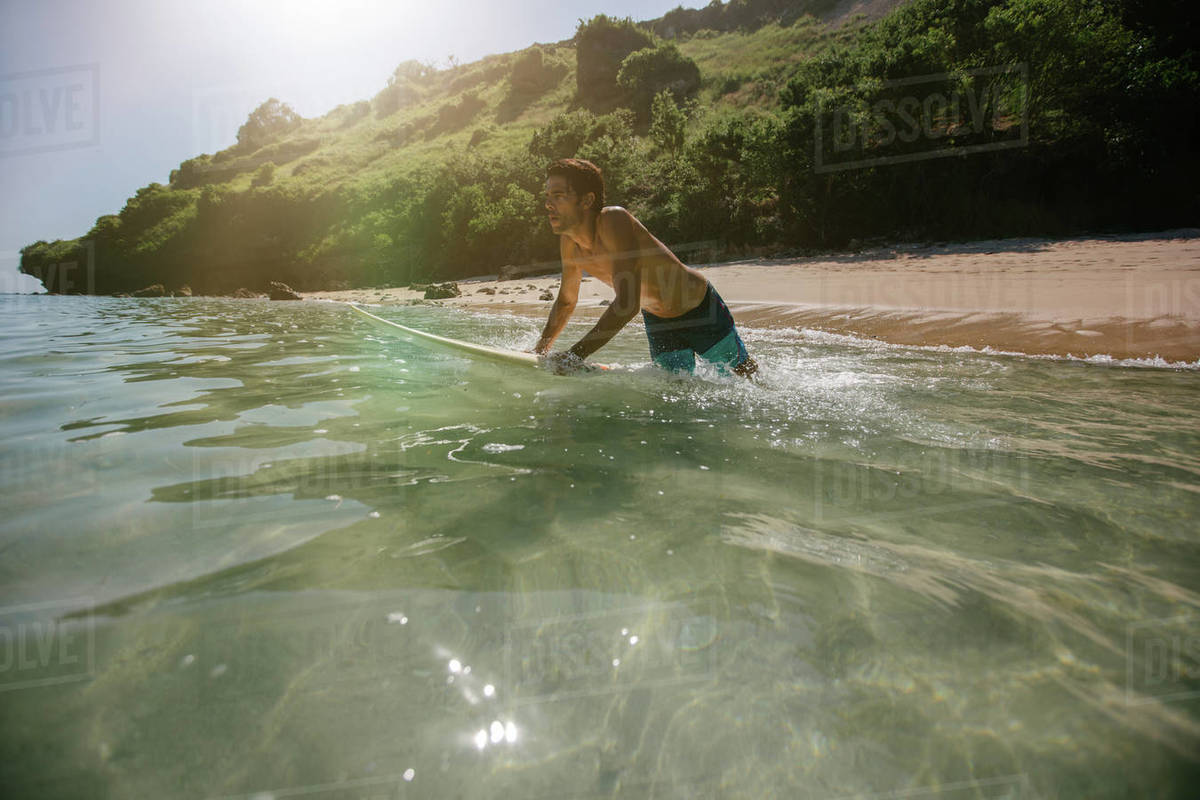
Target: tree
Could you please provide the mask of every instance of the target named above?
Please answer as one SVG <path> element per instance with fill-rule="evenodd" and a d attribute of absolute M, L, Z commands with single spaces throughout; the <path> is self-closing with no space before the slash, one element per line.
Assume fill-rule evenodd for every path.
<path fill-rule="evenodd" d="M 420 101 L 423 96 L 422 84 L 426 84 L 437 71 L 432 65 L 409 59 L 397 66 L 388 80 L 386 87 L 379 92 L 372 101 L 378 118 L 385 117 L 404 107 Z"/>
<path fill-rule="evenodd" d="M 623 100 L 623 93 L 617 83 L 617 77 L 624 59 L 631 53 L 655 45 L 656 39 L 652 33 L 639 27 L 629 19 L 617 19 L 601 14 L 585 22 L 581 21 L 575 37 L 576 47 L 578 97 L 582 103 L 593 109 L 606 110 Z"/>
<path fill-rule="evenodd" d="M 560 158 L 574 157 L 578 151 L 591 137 L 596 125 L 596 116 L 586 109 L 561 114 L 551 120 L 550 123 L 534 132 L 529 145 L 529 152 L 536 157 L 548 161 Z"/>
<path fill-rule="evenodd" d="M 662 91 L 669 91 L 677 101 L 681 101 L 695 93 L 700 84 L 700 72 L 695 62 L 681 53 L 674 43 L 665 42 L 653 47 L 645 48 L 629 54 L 623 61 L 617 77 L 618 84 L 626 90 L 633 107 L 643 120 L 648 116 L 653 98 Z"/>
<path fill-rule="evenodd" d="M 651 138 L 659 148 L 669 152 L 672 160 L 676 158 L 684 143 L 687 114 L 676 102 L 670 90 L 664 89 L 654 96 L 651 106 L 651 122 L 649 131 Z"/>
<path fill-rule="evenodd" d="M 246 152 L 251 152 L 297 128 L 303 119 L 288 105 L 274 98 L 270 98 L 249 114 L 248 120 L 239 128 L 237 135 L 238 148 Z"/>
<path fill-rule="evenodd" d="M 388 86 L 406 83 L 416 83 L 424 81 L 436 74 L 436 68 L 430 64 L 420 62 L 411 58 L 399 64 L 388 79 Z"/>

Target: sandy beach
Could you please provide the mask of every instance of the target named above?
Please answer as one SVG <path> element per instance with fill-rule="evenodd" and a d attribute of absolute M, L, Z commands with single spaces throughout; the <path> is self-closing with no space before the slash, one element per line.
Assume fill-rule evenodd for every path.
<path fill-rule="evenodd" d="M 718 289 L 741 326 L 809 329 L 877 339 L 895 344 L 965 346 L 1036 355 L 1111 356 L 1115 358 L 1160 358 L 1173 363 L 1200 360 L 1200 228 L 1155 233 L 1056 240 L 1020 239 L 887 246 L 854 253 L 779 260 L 748 260 L 697 266 Z M 502 281 L 490 276 L 458 281 L 462 297 L 428 303 L 545 317 L 558 284 L 557 275 Z M 380 304 L 408 304 L 423 295 L 411 289 L 360 289 L 303 293 L 306 298 Z M 584 278 L 576 315 L 598 317 L 613 294 L 609 287 L 594 278 Z"/>

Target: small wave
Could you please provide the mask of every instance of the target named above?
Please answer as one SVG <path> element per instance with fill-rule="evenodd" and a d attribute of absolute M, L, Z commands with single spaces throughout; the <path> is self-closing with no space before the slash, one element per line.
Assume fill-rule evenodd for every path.
<path fill-rule="evenodd" d="M 511 451 L 522 450 L 526 445 L 515 444 L 493 443 L 486 443 L 480 449 L 490 454 L 496 454 Z"/>
<path fill-rule="evenodd" d="M 990 346 L 977 347 L 969 345 L 916 345 L 892 343 L 872 338 L 806 328 L 795 330 L 783 330 L 772 328 L 754 328 L 739 326 L 745 338 L 749 338 L 778 343 L 792 341 L 855 346 L 869 349 L 914 351 L 947 354 L 972 354 L 1067 362 L 1075 362 L 1106 366 L 1182 370 L 1200 370 L 1200 359 L 1193 361 L 1170 361 L 1159 356 L 1149 357 L 1121 358 L 1105 354 L 1085 356 L 1069 354 L 1038 354 L 994 348 Z"/>

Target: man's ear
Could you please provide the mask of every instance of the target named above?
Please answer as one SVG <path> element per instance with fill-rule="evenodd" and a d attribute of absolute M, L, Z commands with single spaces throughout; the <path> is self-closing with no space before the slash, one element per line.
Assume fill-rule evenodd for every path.
<path fill-rule="evenodd" d="M 596 200 L 596 196 L 595 192 L 588 192 L 584 197 L 583 204 L 584 208 L 592 208 L 594 205 Z"/>

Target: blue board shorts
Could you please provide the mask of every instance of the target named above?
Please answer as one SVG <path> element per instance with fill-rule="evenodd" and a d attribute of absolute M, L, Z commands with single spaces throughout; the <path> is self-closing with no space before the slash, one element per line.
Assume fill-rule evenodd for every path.
<path fill-rule="evenodd" d="M 666 318 L 642 311 L 651 356 L 655 363 L 667 370 L 695 371 L 695 356 L 699 356 L 722 371 L 745 369 L 753 363 L 736 329 L 732 316 L 724 302 L 710 283 L 703 299 L 694 309 L 676 317 Z"/>

